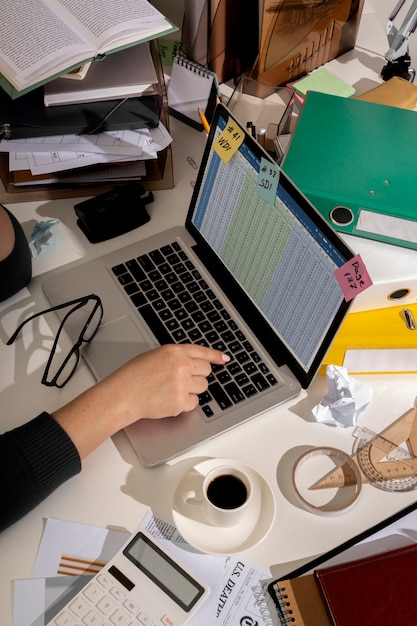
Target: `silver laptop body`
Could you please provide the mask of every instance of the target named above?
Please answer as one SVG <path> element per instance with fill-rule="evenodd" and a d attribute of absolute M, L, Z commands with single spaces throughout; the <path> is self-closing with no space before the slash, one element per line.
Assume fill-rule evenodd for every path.
<path fill-rule="evenodd" d="M 143 465 L 150 467 L 160 464 L 213 437 L 294 397 L 311 382 L 349 306 L 334 276 L 334 271 L 354 256 L 352 252 L 286 176 L 281 171 L 274 203 L 264 200 L 257 192 L 261 167 L 270 157 L 238 124 L 226 107 L 219 105 L 215 112 L 185 225 L 170 229 L 94 260 L 54 272 L 43 281 L 43 289 L 52 306 L 92 293 L 99 295 L 103 303 L 104 315 L 100 329 L 82 354 L 98 381 L 136 355 L 166 342 L 194 342 L 221 348 L 233 355 L 230 364 L 216 369 L 209 381 L 209 398 L 201 398 L 201 405 L 194 411 L 159 420 L 140 420 L 124 430 Z M 237 152 L 226 164 L 212 147 L 232 124 L 245 137 Z M 188 278 L 184 287 L 178 286 L 173 277 L 173 269 Z M 177 300 L 184 305 L 188 314 L 179 311 Z M 69 336 L 79 331 L 68 327 Z M 149 271 L 144 279 L 142 270 Z"/>

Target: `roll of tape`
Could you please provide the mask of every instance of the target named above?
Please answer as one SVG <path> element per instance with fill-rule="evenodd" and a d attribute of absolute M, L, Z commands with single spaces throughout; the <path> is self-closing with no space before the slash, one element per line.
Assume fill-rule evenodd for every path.
<path fill-rule="evenodd" d="M 292 477 L 292 484 L 298 502 L 309 512 L 320 515 L 336 515 L 346 512 L 355 504 L 360 494 L 362 486 L 362 480 L 361 473 L 357 465 L 350 455 L 341 450 L 331 447 L 317 447 L 306 451 L 298 458 L 293 468 Z M 320 480 L 313 484 L 311 483 L 317 478 L 314 472 L 321 469 L 323 457 L 329 457 L 334 464 L 334 468 L 323 472 Z M 336 495 L 329 501 L 324 502 L 322 496 L 329 493 L 329 488 L 332 492 L 336 491 Z"/>

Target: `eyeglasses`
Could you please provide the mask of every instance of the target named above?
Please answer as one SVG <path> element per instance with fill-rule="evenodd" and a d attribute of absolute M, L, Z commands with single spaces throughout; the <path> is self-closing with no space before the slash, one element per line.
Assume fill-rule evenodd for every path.
<path fill-rule="evenodd" d="M 97 295 L 92 294 L 55 306 L 32 315 L 21 323 L 6 344 L 11 345 L 16 339 L 23 327 L 32 320 L 47 313 L 61 310 L 71 306 L 69 311 L 64 315 L 55 338 L 41 381 L 46 386 L 64 387 L 72 376 L 79 362 L 81 345 L 91 341 L 97 332 L 103 316 L 103 308 L 101 300 Z M 71 330 L 71 336 L 78 336 L 77 340 L 63 360 L 57 349 L 64 326 Z"/>

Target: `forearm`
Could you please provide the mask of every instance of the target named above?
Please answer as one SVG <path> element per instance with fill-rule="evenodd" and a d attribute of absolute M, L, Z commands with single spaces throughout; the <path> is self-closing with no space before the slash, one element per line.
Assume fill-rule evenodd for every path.
<path fill-rule="evenodd" d="M 53 417 L 70 438 L 77 449 L 81 459 L 85 458 L 95 449 L 125 425 L 131 422 L 135 419 L 123 419 L 123 402 L 121 397 L 114 397 L 115 389 L 110 389 L 106 379 L 106 383 L 98 383 L 66 405 L 53 412 Z"/>
<path fill-rule="evenodd" d="M 40 502 L 65 481 L 81 471 L 81 460 L 117 431 L 141 418 L 156 419 L 177 415 L 183 411 L 190 411 L 198 405 L 198 397 L 207 387 L 207 377 L 211 370 L 211 363 L 225 364 L 230 358 L 218 351 L 199 346 L 187 345 L 167 345 L 140 355 L 51 415 L 44 413 L 27 424 L 0 436 L 0 531 L 17 520 Z"/>
<path fill-rule="evenodd" d="M 19 519 L 32 509 L 64 482 L 76 474 L 81 470 L 81 462 L 76 448 L 66 434 L 49 414 L 44 413 L 23 426 L 0 436 L 0 531 Z"/>
<path fill-rule="evenodd" d="M 181 411 L 189 411 L 198 405 L 198 395 L 207 389 L 207 377 L 211 370 L 210 362 L 224 364 L 229 359 L 220 352 L 199 346 L 188 345 L 167 345 L 143 354 L 123 366 L 64 407 L 54 412 L 54 417 L 73 441 L 83 459 L 106 439 L 121 429 L 141 418 L 155 419 L 178 415 Z"/>

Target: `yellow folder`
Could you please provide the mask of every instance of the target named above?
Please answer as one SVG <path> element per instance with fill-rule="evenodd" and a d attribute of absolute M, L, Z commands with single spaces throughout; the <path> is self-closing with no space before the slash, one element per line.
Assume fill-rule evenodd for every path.
<path fill-rule="evenodd" d="M 413 303 L 406 306 L 400 306 L 349 313 L 345 318 L 332 344 L 325 357 L 320 373 L 324 375 L 326 366 L 331 364 L 342 366 L 346 366 L 350 373 L 404 373 L 417 372 L 417 303 Z"/>

